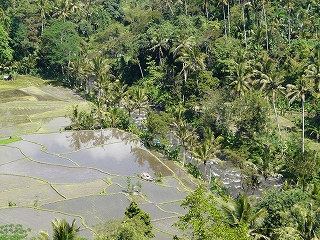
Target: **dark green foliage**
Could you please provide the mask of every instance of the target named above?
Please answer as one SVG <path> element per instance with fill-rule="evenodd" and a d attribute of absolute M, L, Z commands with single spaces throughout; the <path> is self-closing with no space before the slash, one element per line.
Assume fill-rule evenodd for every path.
<path fill-rule="evenodd" d="M 284 160 L 285 164 L 283 168 L 284 174 L 288 179 L 296 183 L 300 183 L 304 190 L 307 183 L 311 181 L 314 177 L 318 176 L 320 169 L 320 159 L 319 154 L 315 150 L 311 150 L 307 145 L 303 154 L 301 151 L 301 144 L 299 140 L 301 138 L 296 135 L 292 135 L 291 141 L 287 141 L 287 150 L 285 154 Z"/>
<path fill-rule="evenodd" d="M 198 166 L 194 164 L 188 162 L 185 167 L 187 168 L 187 172 L 193 176 L 194 177 L 200 179 L 202 178 L 202 173 Z"/>
<path fill-rule="evenodd" d="M 282 212 L 287 211 L 292 211 L 294 206 L 297 204 L 302 205 L 306 204 L 309 200 L 308 199 L 308 193 L 304 192 L 300 189 L 290 189 L 288 190 L 284 190 L 280 192 L 273 190 L 268 191 L 260 200 L 257 205 L 257 209 L 265 208 L 268 213 L 264 221 L 264 225 L 266 229 L 275 229 L 286 225 L 286 217 L 283 217 Z"/>
<path fill-rule="evenodd" d="M 18 240 L 27 239 L 28 233 L 31 232 L 31 229 L 24 229 L 21 224 L 6 224 L 8 225 L 4 225 L 0 226 L 0 240 Z"/>
<path fill-rule="evenodd" d="M 80 50 L 81 39 L 78 34 L 75 28 L 76 27 L 72 22 L 54 21 L 51 26 L 48 26 L 45 30 L 41 38 L 40 53 L 39 66 L 49 69 L 49 72 L 46 72 L 46 74 L 50 73 L 51 75 L 57 77 L 66 74 L 67 67 Z"/>
<path fill-rule="evenodd" d="M 147 240 L 152 238 L 155 236 L 152 232 L 152 228 L 153 228 L 149 214 L 141 210 L 138 206 L 136 202 L 131 202 L 129 207 L 125 210 L 125 217 L 121 221 L 113 220 L 107 221 L 106 223 L 96 226 L 97 238 L 95 239 L 114 240 Z"/>
<path fill-rule="evenodd" d="M 244 95 L 243 97 L 237 98 L 233 104 L 234 113 L 235 117 L 236 134 L 239 138 L 244 139 L 241 141 L 248 141 L 252 140 L 255 134 L 261 134 L 265 130 L 265 126 L 267 122 L 267 115 L 268 107 L 265 100 L 259 93 L 254 91 L 250 91 L 249 93 Z"/>
<path fill-rule="evenodd" d="M 147 122 L 146 126 L 153 137 L 161 140 L 167 140 L 168 136 L 167 135 L 168 132 L 170 132 L 170 123 L 174 121 L 171 115 L 167 113 L 163 112 L 149 111 L 147 115 Z"/>
<path fill-rule="evenodd" d="M 131 202 L 128 208 L 126 209 L 125 214 L 128 218 L 132 218 L 137 215 L 141 212 L 141 210 L 138 206 L 136 202 Z"/>
<path fill-rule="evenodd" d="M 124 13 L 121 7 L 121 1 L 119 0 L 103 0 L 103 5 L 104 9 L 110 17 L 110 18 L 115 20 L 120 21 L 123 19 L 124 15 Z"/>

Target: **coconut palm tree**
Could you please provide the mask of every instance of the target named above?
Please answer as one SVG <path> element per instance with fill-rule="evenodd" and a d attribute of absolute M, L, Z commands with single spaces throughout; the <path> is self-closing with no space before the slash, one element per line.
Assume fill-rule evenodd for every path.
<path fill-rule="evenodd" d="M 195 156 L 195 159 L 199 162 L 203 162 L 204 164 L 205 169 L 204 174 L 205 178 L 207 175 L 207 163 L 211 161 L 211 160 L 216 161 L 220 161 L 216 156 L 216 154 L 220 153 L 221 143 L 222 139 L 224 138 L 220 136 L 216 138 L 215 139 L 214 133 L 210 127 L 205 127 L 204 130 L 204 140 L 198 144 L 195 148 L 193 152 Z"/>
<path fill-rule="evenodd" d="M 107 72 L 110 68 L 110 67 L 107 63 L 106 58 L 105 60 L 101 55 L 93 57 L 91 62 L 91 66 L 90 68 L 93 73 L 94 74 L 95 74 L 98 79 L 100 75 L 101 76 L 107 73 Z"/>
<path fill-rule="evenodd" d="M 227 35 L 230 34 L 230 21 L 231 23 L 230 18 L 230 4 L 228 0 L 218 0 L 218 5 L 221 5 L 222 7 L 224 19 L 224 29 L 225 35 L 227 38 Z M 227 17 L 226 19 L 226 15 L 225 6 L 227 6 Z M 228 31 L 227 30 L 227 26 L 226 22 L 228 22 Z M 228 32 L 228 34 L 226 33 Z"/>
<path fill-rule="evenodd" d="M 271 95 L 274 113 L 278 131 L 280 142 L 281 146 L 282 144 L 282 136 L 280 127 L 279 122 L 278 114 L 276 106 L 277 98 L 277 93 L 279 93 L 285 95 L 285 87 L 281 86 L 284 81 L 284 72 L 277 68 L 276 64 L 269 58 L 265 60 L 264 59 L 261 70 L 259 72 L 259 80 L 261 84 L 261 86 L 260 90 L 265 92 L 265 93 L 267 97 L 267 100 L 269 95 Z"/>
<path fill-rule="evenodd" d="M 41 35 L 42 35 L 44 30 L 45 24 L 46 15 L 48 14 L 47 9 L 47 8 L 49 5 L 49 4 L 48 0 L 37 0 L 36 4 L 37 4 L 38 7 L 40 12 L 41 22 Z"/>
<path fill-rule="evenodd" d="M 67 19 L 69 19 L 71 14 L 77 12 L 79 9 L 78 5 L 76 5 L 74 1 L 70 0 L 56 0 L 58 1 L 54 1 L 54 4 L 52 17 L 55 17 L 59 19 L 63 19 L 64 23 Z"/>
<path fill-rule="evenodd" d="M 183 157 L 182 166 L 186 165 L 185 164 L 187 145 L 187 144 L 190 138 L 194 135 L 195 129 L 191 128 L 191 127 L 187 122 L 186 120 L 183 120 L 177 123 L 174 123 L 174 125 L 176 129 L 174 132 L 175 135 L 178 139 L 182 148 Z"/>
<path fill-rule="evenodd" d="M 120 103 L 121 106 L 128 111 L 128 116 L 130 121 L 131 114 L 134 110 L 135 108 L 136 110 L 136 105 L 134 100 L 133 100 L 129 90 L 127 90 L 121 102 Z"/>
<path fill-rule="evenodd" d="M 193 37 L 189 37 L 189 38 L 183 41 L 176 47 L 173 53 L 173 55 L 176 59 L 174 60 L 177 62 L 181 62 L 182 64 L 182 68 L 181 73 L 183 73 L 184 79 L 184 85 L 185 85 L 190 74 L 190 73 L 194 72 L 198 73 L 200 70 L 204 70 L 206 66 L 205 65 L 205 60 L 207 56 L 206 54 L 201 52 L 199 48 L 195 45 L 195 38 Z M 184 102 L 185 94 L 184 96 L 184 92 L 182 97 Z M 198 79 L 197 81 L 197 86 L 198 84 Z"/>
<path fill-rule="evenodd" d="M 311 78 L 314 80 L 315 84 L 315 88 L 317 95 L 317 97 L 320 97 L 320 45 L 317 45 L 315 51 L 312 61 L 312 63 L 308 65 L 305 71 L 305 74 L 307 78 Z"/>
<path fill-rule="evenodd" d="M 158 52 L 158 56 L 160 63 L 161 66 L 162 62 L 162 57 L 164 56 L 164 52 L 168 50 L 170 47 L 169 41 L 170 39 L 166 37 L 163 36 L 163 33 L 162 33 L 158 31 L 154 32 L 151 38 L 151 41 L 152 47 L 149 49 L 155 52 L 156 51 Z"/>
<path fill-rule="evenodd" d="M 72 222 L 71 225 L 64 219 L 60 220 L 56 218 L 52 221 L 53 235 L 52 239 L 55 240 L 74 240 L 79 230 L 79 228 L 77 228 L 75 222 L 75 218 Z"/>
<path fill-rule="evenodd" d="M 148 98 L 145 89 L 141 88 L 143 87 L 137 86 L 139 87 L 134 87 L 131 92 L 132 96 L 133 101 L 134 100 L 136 108 L 138 108 L 139 112 L 139 116 L 140 116 L 141 110 L 142 107 L 148 103 Z"/>
<path fill-rule="evenodd" d="M 288 92 L 286 96 L 291 99 L 290 100 L 290 104 L 298 98 L 301 98 L 302 116 L 302 153 L 304 153 L 305 148 L 304 140 L 305 142 L 305 98 L 307 93 L 312 91 L 314 87 L 314 80 L 310 78 L 305 78 L 307 77 L 303 76 L 299 78 L 296 81 L 295 85 L 289 84 L 288 83 L 287 88 Z"/>
<path fill-rule="evenodd" d="M 247 194 L 244 192 L 239 195 L 235 201 L 231 199 L 224 200 L 218 199 L 219 207 L 226 216 L 226 222 L 233 226 L 237 226 L 242 223 L 247 224 L 249 231 L 249 235 L 261 237 L 256 239 L 267 239 L 263 235 L 259 233 L 259 230 L 262 225 L 264 219 L 267 214 L 267 210 L 263 208 L 256 211 L 254 209 L 254 202 L 252 199 L 248 198 Z"/>
<path fill-rule="evenodd" d="M 231 81 L 230 86 L 233 87 L 232 93 L 237 96 L 243 96 L 247 91 L 251 89 L 251 85 L 250 76 L 248 72 L 248 66 L 246 62 L 245 61 L 239 63 L 235 62 L 231 68 L 231 72 L 229 78 Z"/>

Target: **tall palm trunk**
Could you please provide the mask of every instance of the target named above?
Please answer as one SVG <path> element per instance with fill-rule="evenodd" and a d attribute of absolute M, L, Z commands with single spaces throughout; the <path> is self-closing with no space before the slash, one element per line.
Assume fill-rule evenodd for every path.
<path fill-rule="evenodd" d="M 228 16 L 228 32 L 230 36 L 230 26 L 231 25 L 230 21 L 231 23 L 230 18 L 230 4 L 228 0 L 227 4 Z"/>
<path fill-rule="evenodd" d="M 279 137 L 280 141 L 281 151 L 283 156 L 283 143 L 281 131 L 279 123 L 279 120 L 276 107 L 276 103 L 275 94 L 273 97 L 272 103 L 273 101 L 273 107 L 275 115 L 276 122 L 278 130 Z"/>
<path fill-rule="evenodd" d="M 301 97 L 302 99 L 302 153 L 304 156 L 304 147 L 305 143 L 304 145 L 305 139 L 304 139 L 305 137 L 305 115 L 304 110 L 305 100 L 305 96 L 303 93 Z"/>
<path fill-rule="evenodd" d="M 263 14 L 264 15 L 265 27 L 266 43 L 266 48 L 268 52 L 269 50 L 269 45 L 268 41 L 269 43 L 268 34 L 268 27 L 267 23 L 266 12 L 264 2 L 262 2 Z"/>
<path fill-rule="evenodd" d="M 247 50 L 247 44 L 246 29 L 246 25 L 244 12 L 245 8 L 245 3 L 242 3 L 242 13 L 243 25 L 244 37 L 245 47 Z"/>
<path fill-rule="evenodd" d="M 224 22 L 224 31 L 226 38 L 227 36 L 227 26 L 226 21 L 227 23 L 225 8 L 224 3 L 222 7 L 223 8 L 223 12 Z"/>

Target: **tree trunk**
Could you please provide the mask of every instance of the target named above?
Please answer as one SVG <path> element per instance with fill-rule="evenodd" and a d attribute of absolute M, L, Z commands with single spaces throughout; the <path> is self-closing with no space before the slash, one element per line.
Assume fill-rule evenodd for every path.
<path fill-rule="evenodd" d="M 226 21 L 226 15 L 224 5 L 224 3 L 222 7 L 223 9 L 224 23 L 224 31 L 226 38 L 227 36 L 227 28 L 226 23 L 227 19 Z"/>
<path fill-rule="evenodd" d="M 183 151 L 183 158 L 182 165 L 184 168 L 186 156 L 186 150 L 184 144 L 182 145 Z"/>
<path fill-rule="evenodd" d="M 188 14 L 187 7 L 187 0 L 185 0 L 185 14 L 187 15 Z"/>
<path fill-rule="evenodd" d="M 306 95 L 302 94 L 302 152 L 304 156 L 304 136 L 305 134 L 304 135 L 305 127 L 305 117 L 304 110 L 305 96 Z"/>
<path fill-rule="evenodd" d="M 228 0 L 227 4 L 228 16 L 228 32 L 230 36 L 230 5 Z"/>
<path fill-rule="evenodd" d="M 242 7 L 242 11 L 243 25 L 244 37 L 245 47 L 247 50 L 247 45 L 246 30 L 246 26 L 244 25 L 246 25 L 245 21 L 245 17 L 244 12 L 245 5 L 243 2 Z"/>
<path fill-rule="evenodd" d="M 267 21 L 265 7 L 264 3 L 262 3 L 263 11 L 264 19 L 265 23 L 265 27 L 266 43 L 266 48 L 268 52 L 269 50 L 269 45 L 268 40 L 269 42 L 268 37 L 268 30 Z"/>
<path fill-rule="evenodd" d="M 281 130 L 280 128 L 278 116 L 276 106 L 276 101 L 273 97 L 273 105 L 276 121 L 276 125 L 277 123 L 278 132 L 280 141 L 282 156 L 283 154 L 283 146 L 282 141 L 283 143 L 282 137 Z"/>
<path fill-rule="evenodd" d="M 140 61 L 138 61 L 138 64 L 142 78 L 144 78 L 144 76 L 141 66 Z"/>

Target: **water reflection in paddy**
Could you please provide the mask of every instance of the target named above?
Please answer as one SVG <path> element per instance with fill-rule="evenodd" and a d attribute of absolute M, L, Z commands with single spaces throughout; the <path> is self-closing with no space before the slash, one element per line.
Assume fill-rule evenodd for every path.
<path fill-rule="evenodd" d="M 66 157 L 77 163 L 80 166 L 92 167 L 97 168 L 103 171 L 113 174 L 130 176 L 145 171 L 149 172 L 151 174 L 159 173 L 161 172 L 163 176 L 171 176 L 173 173 L 161 162 L 154 156 L 147 151 L 136 146 L 132 142 L 128 143 L 124 142 L 120 142 L 82 150 L 74 153 L 63 155 Z"/>
<path fill-rule="evenodd" d="M 54 153 L 58 154 L 71 152 L 90 147 L 108 144 L 116 142 L 127 141 L 131 141 L 135 137 L 132 135 L 116 129 L 105 129 L 107 130 L 89 131 L 83 131 L 65 132 L 46 134 L 37 134 L 27 135 L 23 136 L 23 139 L 34 142 L 36 142 L 44 146 L 48 152 Z"/>
<path fill-rule="evenodd" d="M 18 147 L 28 157 L 33 160 L 38 162 L 68 166 L 73 166 L 94 168 L 111 174 L 131 176 L 146 171 L 153 175 L 161 173 L 164 176 L 172 176 L 174 171 L 163 164 L 159 159 L 149 152 L 141 147 L 140 141 L 135 141 L 135 136 L 116 129 L 106 129 L 108 130 L 85 131 L 65 132 L 45 134 L 35 134 L 22 136 L 24 140 L 19 142 L 12 143 L 11 146 Z M 42 165 L 37 165 L 35 169 L 42 171 Z M 46 166 L 45 171 L 50 171 L 51 166 Z"/>

